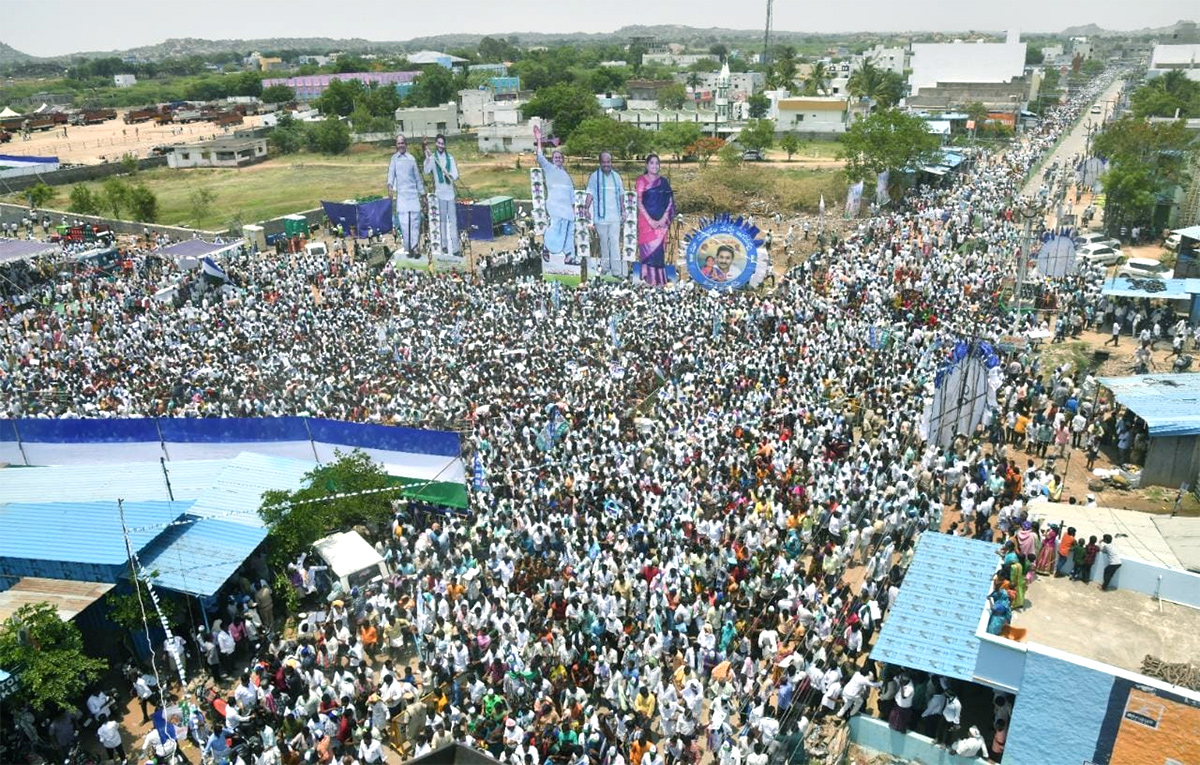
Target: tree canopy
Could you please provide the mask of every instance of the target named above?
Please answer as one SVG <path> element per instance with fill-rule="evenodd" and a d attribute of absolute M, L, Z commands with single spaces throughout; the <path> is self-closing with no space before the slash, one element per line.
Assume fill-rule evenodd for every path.
<path fill-rule="evenodd" d="M 839 157 L 847 162 L 846 172 L 851 182 L 877 176 L 880 172 L 901 170 L 926 164 L 937 157 L 940 145 L 940 137 L 930 132 L 924 120 L 895 108 L 878 111 L 854 123 L 844 135 Z"/>
<path fill-rule="evenodd" d="M 598 157 L 602 151 L 610 151 L 614 157 L 624 159 L 644 154 L 649 151 L 653 139 L 650 133 L 632 124 L 619 122 L 607 116 L 587 118 L 574 129 L 566 146 L 572 155 Z"/>
<path fill-rule="evenodd" d="M 743 148 L 761 151 L 771 147 L 774 142 L 774 121 L 767 119 L 748 120 L 736 139 Z"/>
<path fill-rule="evenodd" d="M 576 85 L 561 83 L 537 91 L 532 99 L 521 108 L 524 118 L 535 117 L 552 120 L 555 134 L 561 139 L 569 140 L 573 131 L 586 119 L 601 116 L 601 110 L 593 94 L 588 90 Z"/>
<path fill-rule="evenodd" d="M 1102 180 L 1106 196 L 1105 226 L 1111 234 L 1123 226 L 1154 224 L 1154 210 L 1159 196 L 1186 182 L 1188 175 L 1188 157 L 1192 140 L 1182 120 L 1165 123 L 1151 123 L 1129 114 L 1111 124 L 1093 143 L 1096 154 L 1109 158 L 1110 165 Z"/>
<path fill-rule="evenodd" d="M 58 709 L 75 709 L 81 695 L 108 667 L 108 662 L 85 655 L 80 631 L 73 622 L 61 620 L 55 607 L 46 602 L 21 606 L 0 628 L 0 665 L 19 675 L 18 699 L 27 702 L 38 712 L 52 712 Z"/>
<path fill-rule="evenodd" d="M 1171 70 L 1134 91 L 1131 97 L 1132 108 L 1135 115 L 1139 117 L 1148 117 L 1191 118 L 1200 117 L 1200 83 L 1189 79 L 1183 70 Z"/>
<path fill-rule="evenodd" d="M 693 122 L 674 122 L 661 125 L 655 136 L 655 143 L 658 150 L 671 155 L 677 160 L 681 159 L 687 152 L 688 148 L 701 138 L 702 134 L 700 126 Z"/>

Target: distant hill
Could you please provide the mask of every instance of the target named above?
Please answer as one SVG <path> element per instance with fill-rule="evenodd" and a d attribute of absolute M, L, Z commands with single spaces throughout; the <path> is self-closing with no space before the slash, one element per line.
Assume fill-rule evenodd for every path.
<path fill-rule="evenodd" d="M 1060 36 L 1067 37 L 1129 37 L 1152 36 L 1164 38 L 1172 36 L 1185 27 L 1194 33 L 1196 22 L 1181 20 L 1169 26 L 1156 28 L 1145 28 L 1138 30 L 1107 30 L 1093 23 L 1069 27 L 1061 31 Z"/>
<path fill-rule="evenodd" d="M 317 54 L 333 52 L 393 54 L 429 49 L 445 49 L 476 46 L 485 34 L 446 34 L 415 38 L 405 41 L 372 41 L 359 38 L 341 39 L 318 37 L 207 40 L 199 38 L 171 38 L 157 44 L 122 50 L 79 52 L 62 56 L 39 59 L 0 42 L 0 65 L 41 60 L 62 60 L 78 57 L 88 58 L 133 56 L 150 61 L 225 53 L 249 54 L 254 51 L 296 51 Z M 587 33 L 493 32 L 487 37 L 517 39 L 522 46 L 548 46 L 578 43 L 627 43 L 631 37 L 653 37 L 661 40 L 700 48 L 716 42 L 743 44 L 753 51 L 762 43 L 762 29 L 697 28 L 683 25 L 630 25 L 611 32 Z M 772 30 L 772 42 L 795 42 L 800 40 L 854 42 L 899 38 L 948 39 L 965 34 L 986 34 L 981 30 L 932 33 L 915 30 L 901 33 L 860 32 L 818 33 Z M 1195 28 L 1193 22 L 1181 21 L 1167 27 L 1129 31 L 1106 30 L 1092 23 L 1070 27 L 1057 34 L 1065 37 L 1156 36 L 1167 39 L 1183 27 Z M 1003 35 L 1003 30 L 995 30 L 991 34 Z"/>
<path fill-rule="evenodd" d="M 8 64 L 24 62 L 34 60 L 35 57 L 20 51 L 0 41 L 0 66 Z"/>

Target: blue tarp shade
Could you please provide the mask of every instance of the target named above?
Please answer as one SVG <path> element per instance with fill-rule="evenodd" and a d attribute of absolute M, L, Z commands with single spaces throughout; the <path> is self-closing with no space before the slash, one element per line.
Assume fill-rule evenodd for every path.
<path fill-rule="evenodd" d="M 1200 294 L 1200 278 L 1155 280 L 1166 288 L 1160 291 L 1149 291 L 1139 286 L 1149 280 L 1143 279 L 1133 280 L 1123 277 L 1106 280 L 1102 289 L 1102 295 L 1117 297 L 1130 297 L 1156 299 L 1187 300 L 1193 295 Z"/>
<path fill-rule="evenodd" d="M 999 563 L 995 544 L 927 531 L 921 537 L 897 598 L 870 654 L 871 659 L 966 681 L 973 681 L 979 641 L 975 634 Z"/>
<path fill-rule="evenodd" d="M 169 527 L 139 555 L 143 569 L 150 574 L 158 574 L 152 580 L 156 586 L 189 595 L 210 597 L 216 594 L 266 537 L 267 529 L 223 520 L 186 516 L 182 523 Z"/>
<path fill-rule="evenodd" d="M 1186 373 L 1182 374 L 1154 374 L 1115 378 L 1109 377 L 1099 378 L 1099 382 L 1110 389 L 1118 403 L 1124 406 L 1146 422 L 1150 437 L 1180 437 L 1200 434 L 1200 374 Z"/>
<path fill-rule="evenodd" d="M 0 263 L 29 259 L 44 254 L 51 254 L 62 249 L 57 245 L 43 242 L 6 239 L 0 239 Z"/>
<path fill-rule="evenodd" d="M 369 231 L 379 233 L 392 230 L 392 204 L 390 199 L 385 198 L 366 202 L 353 202 L 339 203 L 322 201 L 321 204 L 332 225 L 341 224 L 347 233 L 353 230 L 362 235 Z"/>

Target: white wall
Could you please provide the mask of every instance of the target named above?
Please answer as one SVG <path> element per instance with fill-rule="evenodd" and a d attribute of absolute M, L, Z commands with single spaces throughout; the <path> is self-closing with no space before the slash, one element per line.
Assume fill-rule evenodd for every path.
<path fill-rule="evenodd" d="M 912 44 L 910 87 L 914 96 L 922 88 L 934 88 L 940 82 L 1005 83 L 1023 74 L 1026 49 L 1026 43 L 972 43 L 957 42 L 946 44 Z"/>

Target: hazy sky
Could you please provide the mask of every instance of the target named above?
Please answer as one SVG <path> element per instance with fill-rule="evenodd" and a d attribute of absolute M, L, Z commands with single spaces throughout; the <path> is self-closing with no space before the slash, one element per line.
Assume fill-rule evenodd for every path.
<path fill-rule="evenodd" d="M 587 0 L 464 0 L 422 3 L 415 0 L 354 0 L 345 4 L 305 0 L 0 0 L 0 40 L 31 55 L 50 56 L 89 50 L 116 50 L 158 43 L 168 38 L 248 39 L 282 37 L 327 37 L 398 41 L 420 36 L 450 33 L 498 34 L 527 31 L 562 32 L 609 32 L 629 24 L 671 24 L 742 29 L 762 29 L 766 0 Z M 1165 26 L 1181 19 L 1200 18 L 1198 0 L 960 0 L 951 3 L 944 0 L 775 0 L 775 30 L 812 32 L 1001 29 L 1015 27 L 1025 31 L 1058 31 L 1066 27 L 1093 22 L 1109 30 Z"/>

